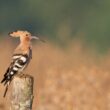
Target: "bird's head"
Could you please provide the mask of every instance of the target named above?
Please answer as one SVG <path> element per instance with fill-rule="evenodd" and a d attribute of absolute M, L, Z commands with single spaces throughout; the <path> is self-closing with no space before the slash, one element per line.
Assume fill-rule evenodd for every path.
<path fill-rule="evenodd" d="M 38 39 L 40 38 L 36 36 L 32 36 L 30 32 L 26 31 L 18 30 L 16 31 L 11 32 L 10 31 L 9 36 L 14 37 L 20 37 L 20 40 L 25 40 L 23 39 L 29 40 L 29 41 L 33 39 L 39 40 L 43 41 L 40 39 Z"/>

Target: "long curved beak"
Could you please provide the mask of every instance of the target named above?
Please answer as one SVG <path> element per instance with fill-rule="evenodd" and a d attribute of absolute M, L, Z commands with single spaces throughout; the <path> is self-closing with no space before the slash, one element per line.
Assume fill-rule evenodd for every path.
<path fill-rule="evenodd" d="M 45 41 L 36 36 L 31 36 L 31 39 L 39 40 L 43 42 L 45 42 Z"/>
<path fill-rule="evenodd" d="M 40 40 L 39 37 L 35 36 L 31 36 L 31 39 Z"/>

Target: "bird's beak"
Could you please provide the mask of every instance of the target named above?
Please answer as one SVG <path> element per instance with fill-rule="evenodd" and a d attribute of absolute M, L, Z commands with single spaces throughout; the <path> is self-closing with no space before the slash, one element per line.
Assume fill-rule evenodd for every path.
<path fill-rule="evenodd" d="M 39 40 L 43 42 L 45 42 L 45 41 L 36 36 L 31 36 L 31 39 Z"/>
<path fill-rule="evenodd" d="M 40 40 L 39 37 L 35 36 L 31 36 L 31 39 Z"/>

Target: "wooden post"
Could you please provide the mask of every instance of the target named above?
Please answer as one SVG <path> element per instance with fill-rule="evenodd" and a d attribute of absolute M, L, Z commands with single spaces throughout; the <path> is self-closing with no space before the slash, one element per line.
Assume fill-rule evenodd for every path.
<path fill-rule="evenodd" d="M 12 82 L 11 97 L 11 103 L 10 110 L 32 110 L 33 95 L 33 84 L 34 80 L 32 76 L 28 75 L 25 75 L 21 76 L 15 76 Z"/>

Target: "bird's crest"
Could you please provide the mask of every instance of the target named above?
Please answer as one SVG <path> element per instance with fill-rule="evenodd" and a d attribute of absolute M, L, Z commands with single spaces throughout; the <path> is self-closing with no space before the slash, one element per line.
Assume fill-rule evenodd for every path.
<path fill-rule="evenodd" d="M 14 37 L 20 37 L 21 42 L 22 41 L 26 40 L 24 41 L 29 41 L 33 39 L 39 40 L 43 42 L 45 42 L 45 41 L 36 36 L 32 36 L 30 32 L 26 31 L 19 30 L 15 31 L 9 33 L 9 36 Z"/>
<path fill-rule="evenodd" d="M 8 34 L 12 37 L 21 37 L 25 36 L 30 37 L 31 35 L 31 33 L 27 31 L 24 31 L 18 30 L 16 31 L 11 32 Z"/>

